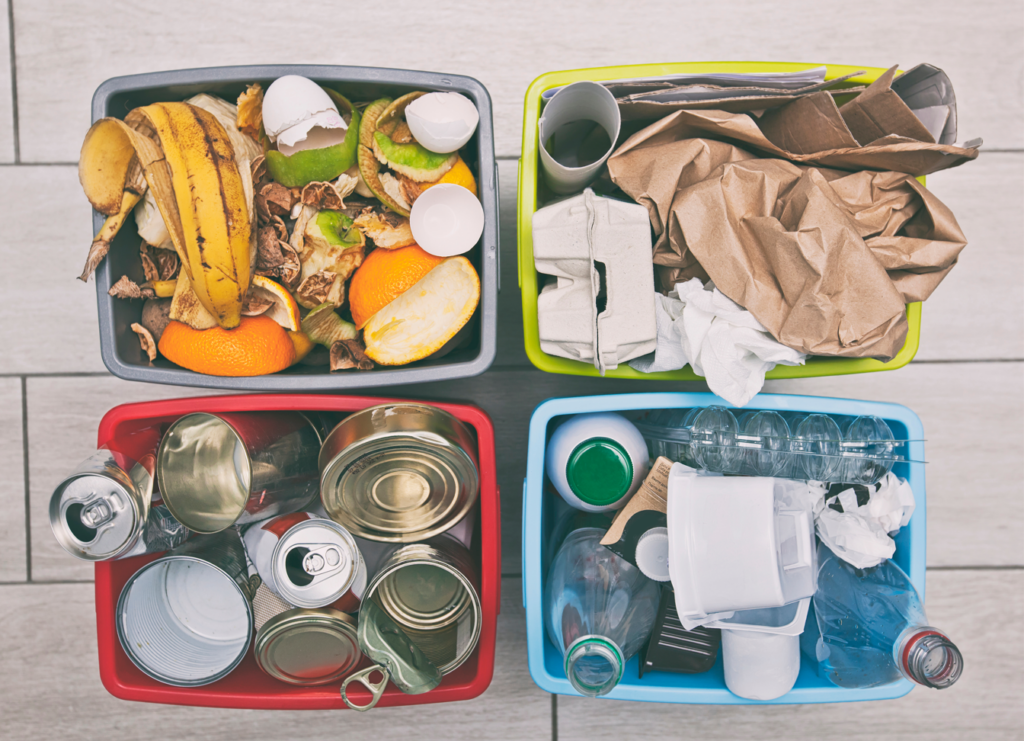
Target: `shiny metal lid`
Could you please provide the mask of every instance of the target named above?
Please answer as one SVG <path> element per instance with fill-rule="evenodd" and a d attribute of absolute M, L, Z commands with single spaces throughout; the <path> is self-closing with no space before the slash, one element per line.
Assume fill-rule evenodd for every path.
<path fill-rule="evenodd" d="M 345 528 L 332 521 L 323 519 L 310 519 L 295 524 L 278 540 L 271 558 L 274 582 L 281 597 L 296 607 L 313 608 L 329 605 L 345 594 L 353 585 L 359 573 L 362 557 L 352 536 Z"/>
<path fill-rule="evenodd" d="M 470 606 L 472 599 L 470 590 L 446 564 L 412 563 L 394 571 L 382 580 L 376 591 L 376 596 L 383 608 L 400 624 L 412 629 L 427 630 L 443 627 L 457 621 Z"/>
<path fill-rule="evenodd" d="M 384 542 L 416 542 L 445 531 L 465 515 L 478 498 L 479 480 L 476 464 L 467 449 L 472 450 L 475 444 L 465 425 L 448 413 L 426 405 L 394 404 L 367 409 L 344 420 L 329 435 L 320 455 L 322 501 L 331 518 L 361 537 Z"/>
<path fill-rule="evenodd" d="M 81 559 L 94 561 L 114 558 L 130 549 L 145 528 L 152 492 L 152 478 L 142 465 L 133 466 L 131 476 L 118 466 L 108 451 L 100 451 L 80 467 L 80 471 L 90 470 L 73 474 L 59 485 L 51 497 L 49 515 L 51 527 L 57 540 L 66 551 Z"/>
<path fill-rule="evenodd" d="M 359 662 L 361 655 L 359 648 L 356 619 L 339 611 L 329 608 L 310 609 L 294 608 L 280 613 L 264 623 L 256 637 L 254 651 L 257 662 L 263 671 L 276 679 L 291 684 L 303 686 L 319 685 L 338 681 L 352 670 Z"/>
<path fill-rule="evenodd" d="M 435 688 L 441 681 L 443 676 L 439 668 L 430 661 L 419 648 L 416 642 L 373 601 L 364 601 L 361 607 L 358 624 L 359 647 L 367 657 L 386 669 L 391 680 L 405 694 L 421 694 Z"/>

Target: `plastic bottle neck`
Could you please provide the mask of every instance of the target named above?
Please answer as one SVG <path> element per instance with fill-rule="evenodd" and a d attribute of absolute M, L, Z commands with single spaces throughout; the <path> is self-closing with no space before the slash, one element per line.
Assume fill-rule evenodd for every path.
<path fill-rule="evenodd" d="M 584 696 L 595 697 L 605 695 L 613 689 L 622 678 L 625 663 L 621 650 L 614 642 L 604 637 L 591 635 L 580 637 L 569 646 L 565 655 L 565 672 L 572 686 Z"/>
<path fill-rule="evenodd" d="M 943 632 L 931 627 L 918 625 L 905 628 L 894 645 L 894 661 L 905 677 L 923 686 L 938 689 L 945 689 L 955 683 L 959 678 L 963 669 L 963 659 L 959 650 Z"/>

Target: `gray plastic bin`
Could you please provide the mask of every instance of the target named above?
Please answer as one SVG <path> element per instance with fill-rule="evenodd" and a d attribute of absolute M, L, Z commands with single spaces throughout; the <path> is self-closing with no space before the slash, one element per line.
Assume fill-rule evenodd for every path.
<path fill-rule="evenodd" d="M 137 282 L 144 282 L 137 248 L 141 241 L 130 218 L 114 241 L 108 254 L 96 272 L 100 341 L 103 362 L 114 375 L 128 380 L 210 388 L 269 391 L 331 391 L 427 382 L 475 376 L 485 371 L 495 359 L 497 295 L 499 289 L 498 194 L 491 102 L 486 88 L 474 78 L 428 72 L 380 68 L 319 65 L 259 65 L 181 70 L 112 78 L 99 86 L 92 100 L 92 121 L 108 116 L 122 118 L 133 108 L 160 101 L 181 100 L 202 92 L 220 95 L 233 102 L 249 82 L 260 82 L 265 88 L 277 77 L 289 74 L 302 75 L 322 84 L 334 86 L 353 100 L 370 100 L 384 96 L 396 97 L 413 90 L 454 91 L 471 98 L 481 114 L 478 129 L 462 154 L 477 175 L 479 196 L 485 213 L 485 228 L 480 244 L 467 254 L 481 277 L 481 300 L 470 326 L 472 337 L 466 345 L 439 358 L 430 358 L 404 366 L 363 372 L 347 371 L 331 374 L 326 366 L 312 367 L 299 364 L 277 374 L 252 377 L 223 377 L 204 375 L 183 369 L 160 357 L 151 366 L 129 325 L 140 320 L 142 301 L 111 298 L 107 293 L 114 280 L 125 274 Z M 103 225 L 104 217 L 94 211 L 93 221 L 96 232 Z"/>

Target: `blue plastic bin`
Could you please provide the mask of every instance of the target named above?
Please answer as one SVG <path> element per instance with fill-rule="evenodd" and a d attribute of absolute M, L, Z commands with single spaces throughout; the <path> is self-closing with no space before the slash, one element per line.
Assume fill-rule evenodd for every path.
<path fill-rule="evenodd" d="M 543 618 L 543 585 L 546 568 L 553 554 L 547 552 L 557 502 L 562 500 L 545 481 L 545 451 L 553 420 L 562 416 L 588 412 L 700 407 L 718 404 L 731 406 L 712 393 L 639 393 L 550 399 L 537 407 L 532 416 L 529 433 L 527 476 L 524 482 L 523 511 L 523 596 L 526 613 L 529 668 L 536 685 L 551 694 L 578 695 L 564 674 L 562 654 L 546 639 Z M 680 674 L 653 671 L 638 677 L 638 656 L 630 660 L 620 683 L 606 697 L 610 699 L 693 704 L 763 704 L 734 695 L 725 687 L 721 655 L 711 671 L 700 674 Z M 919 418 L 912 410 L 897 404 L 820 397 L 761 394 L 748 406 L 753 409 L 827 413 L 843 415 L 876 415 L 886 420 L 897 439 L 910 439 L 908 459 L 924 462 L 923 428 Z M 926 548 L 926 498 L 924 463 L 898 463 L 892 471 L 910 481 L 917 505 L 910 523 L 897 536 L 894 560 L 907 573 L 923 599 L 925 592 Z M 793 690 L 769 704 L 798 704 L 895 699 L 908 693 L 914 685 L 906 680 L 871 689 L 843 689 L 816 674 L 815 667 L 802 656 L 801 670 Z"/>

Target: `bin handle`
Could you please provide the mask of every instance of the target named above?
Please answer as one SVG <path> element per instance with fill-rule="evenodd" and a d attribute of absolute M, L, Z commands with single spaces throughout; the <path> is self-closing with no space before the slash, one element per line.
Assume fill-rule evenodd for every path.
<path fill-rule="evenodd" d="M 374 664 L 347 677 L 341 686 L 341 697 L 348 707 L 357 711 L 364 712 L 374 707 L 382 696 L 389 679 L 389 673 L 386 668 L 377 664 Z M 347 694 L 347 687 L 354 681 L 358 682 L 371 691 L 372 698 L 368 704 L 360 706 L 351 701 Z M 384 677 L 378 682 L 374 683 L 369 680 L 370 675 L 379 671 Z"/>

